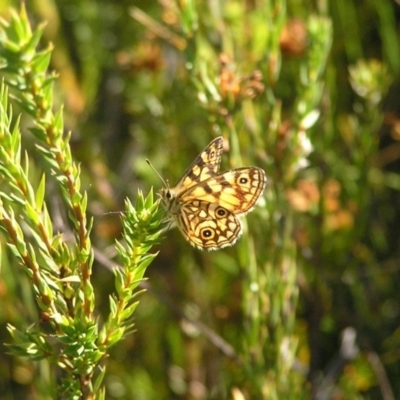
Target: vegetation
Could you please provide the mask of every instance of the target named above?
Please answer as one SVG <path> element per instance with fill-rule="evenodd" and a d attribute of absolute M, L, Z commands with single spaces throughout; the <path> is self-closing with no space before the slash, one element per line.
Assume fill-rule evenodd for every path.
<path fill-rule="evenodd" d="M 394 399 L 400 393 L 399 366 L 399 210 L 397 86 L 393 78 L 400 70 L 400 38 L 396 28 L 398 6 L 390 0 L 370 1 L 202 1 L 117 2 L 81 0 L 32 1 L 25 6 L 15 2 L 1 5 L 0 50 L 0 208 L 1 244 L 0 303 L 0 398 L 131 399 Z M 146 162 L 148 158 L 163 177 L 174 183 L 206 144 L 222 134 L 226 148 L 222 170 L 255 164 L 267 171 L 268 185 L 262 200 L 243 222 L 244 234 L 234 247 L 208 253 L 192 248 L 176 229 L 170 229 L 156 195 L 163 183 Z"/>

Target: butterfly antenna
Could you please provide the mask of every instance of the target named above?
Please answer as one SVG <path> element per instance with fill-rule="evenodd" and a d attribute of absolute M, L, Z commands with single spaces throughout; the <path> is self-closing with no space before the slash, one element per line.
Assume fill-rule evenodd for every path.
<path fill-rule="evenodd" d="M 119 214 L 124 214 L 127 212 L 123 211 L 109 211 L 111 212 L 106 212 L 101 215 L 104 215 Z"/>
<path fill-rule="evenodd" d="M 165 187 L 169 187 L 168 181 L 165 181 L 159 173 L 147 158 L 146 161 L 147 163 L 155 173 L 160 179 L 161 180 Z"/>

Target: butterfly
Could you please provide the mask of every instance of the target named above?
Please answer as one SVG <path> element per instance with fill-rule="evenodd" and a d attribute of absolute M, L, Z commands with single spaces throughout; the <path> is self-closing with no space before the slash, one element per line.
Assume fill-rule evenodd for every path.
<path fill-rule="evenodd" d="M 161 200 L 167 214 L 167 218 L 176 224 L 188 242 L 199 249 L 215 250 L 233 245 L 242 234 L 242 227 L 238 217 L 244 215 L 252 210 L 265 189 L 267 179 L 264 171 L 257 167 L 246 167 L 234 169 L 224 173 L 219 172 L 223 148 L 223 137 L 217 137 L 201 152 L 182 176 L 174 187 L 169 187 L 168 183 L 160 192 Z"/>

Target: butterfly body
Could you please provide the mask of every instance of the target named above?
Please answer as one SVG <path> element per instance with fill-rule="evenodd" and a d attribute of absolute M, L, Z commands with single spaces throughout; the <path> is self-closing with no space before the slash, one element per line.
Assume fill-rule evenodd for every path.
<path fill-rule="evenodd" d="M 244 215 L 251 210 L 264 191 L 266 183 L 266 176 L 262 169 L 255 167 L 244 167 L 221 173 L 219 171 L 223 149 L 223 140 L 221 136 L 212 141 L 194 161 L 179 180 L 177 184 L 172 188 L 167 187 L 161 190 L 161 199 L 169 218 L 177 225 L 188 242 L 201 249 L 214 250 L 233 245 L 241 235 L 242 231 L 241 223 L 237 217 Z"/>

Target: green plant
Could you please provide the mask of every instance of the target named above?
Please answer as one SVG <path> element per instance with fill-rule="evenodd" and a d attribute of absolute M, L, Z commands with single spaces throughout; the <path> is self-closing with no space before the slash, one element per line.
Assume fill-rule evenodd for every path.
<path fill-rule="evenodd" d="M 101 326 L 95 311 L 95 295 L 92 284 L 93 251 L 90 238 L 92 222 L 86 218 L 88 195 L 81 188 L 80 168 L 71 156 L 70 135 L 64 132 L 62 108 L 53 113 L 53 84 L 56 76 L 47 72 L 51 54 L 51 46 L 39 51 L 37 47 L 43 31 L 43 25 L 32 31 L 24 7 L 19 14 L 13 13 L 10 22 L 3 22 L 0 49 L 4 77 L 0 94 L 0 169 L 2 179 L 0 213 L 0 222 L 8 253 L 24 272 L 32 288 L 32 293 L 39 311 L 39 319 L 29 315 L 36 322 L 30 326 L 22 317 L 18 327 L 8 325 L 13 341 L 8 347 L 14 355 L 32 360 L 48 360 L 59 367 L 60 372 L 53 370 L 53 383 L 41 395 L 62 398 L 105 398 L 103 382 L 106 358 L 109 350 L 133 329 L 132 316 L 137 304 L 137 290 L 146 269 L 156 255 L 149 253 L 160 232 L 161 217 L 151 191 L 146 198 L 139 192 L 135 208 L 126 201 L 126 216 L 122 216 L 124 244 L 118 243 L 117 248 L 124 267 L 114 269 L 116 292 L 110 296 L 110 313 Z M 53 218 L 49 212 L 48 181 L 57 182 L 69 221 L 63 227 L 65 231 L 55 231 Z M 9 90 L 15 103 L 23 110 L 23 115 L 32 118 L 26 122 L 34 125 L 29 129 L 36 139 L 35 148 L 23 151 L 20 118 L 13 119 Z M 35 163 L 35 150 L 40 159 Z"/>

